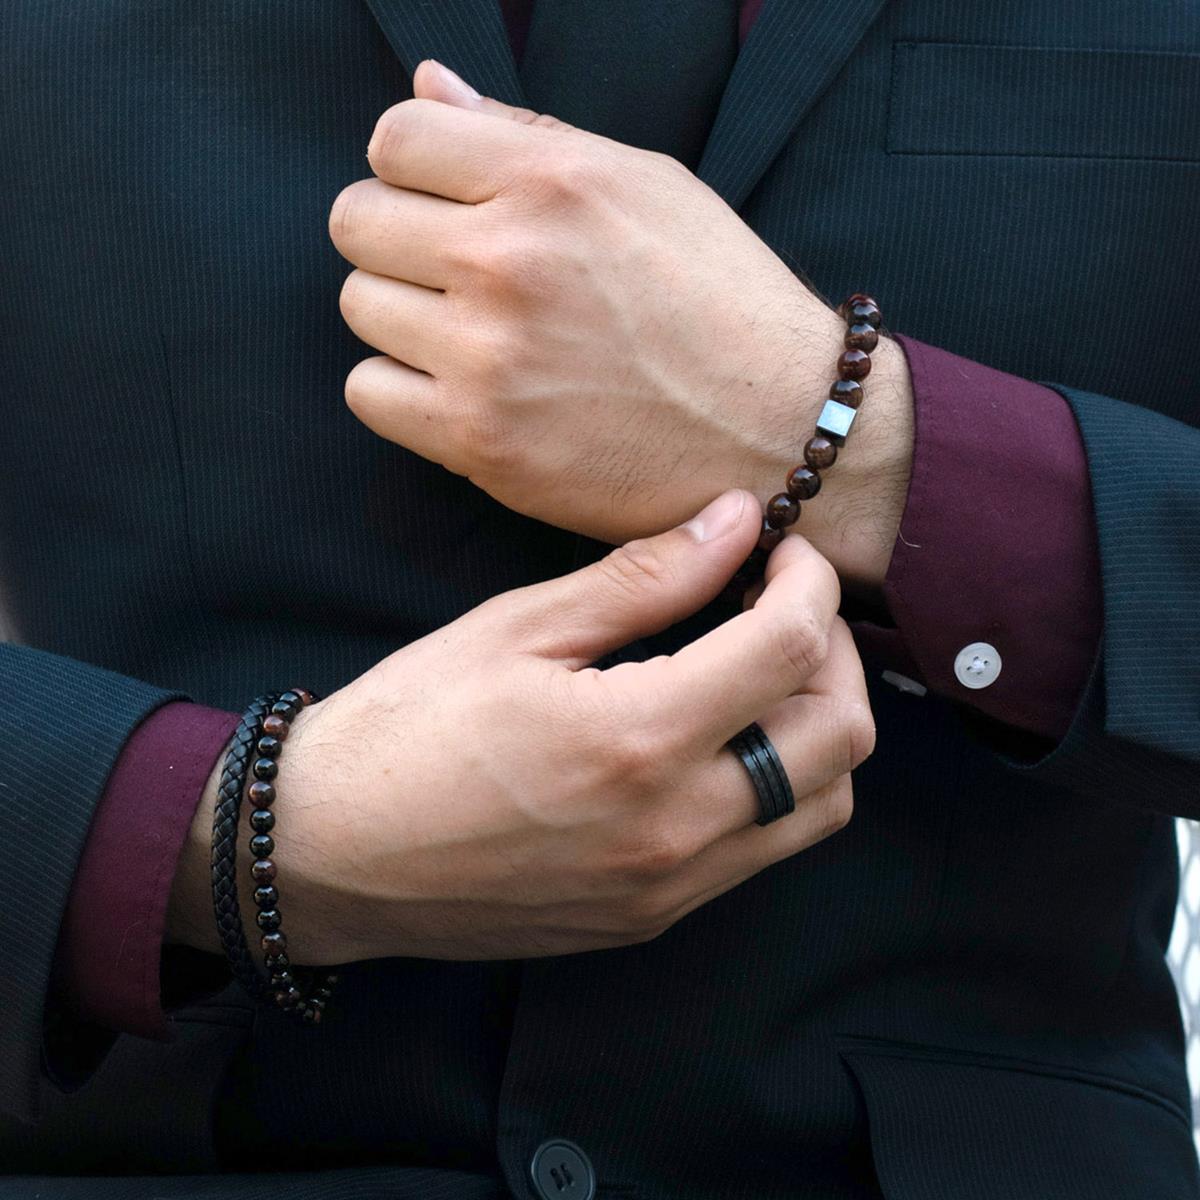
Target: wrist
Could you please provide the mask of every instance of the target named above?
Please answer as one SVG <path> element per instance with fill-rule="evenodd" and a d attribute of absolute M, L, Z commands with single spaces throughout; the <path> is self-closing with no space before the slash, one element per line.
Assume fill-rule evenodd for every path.
<path fill-rule="evenodd" d="M 914 437 L 914 410 L 911 378 L 904 352 L 898 343 L 885 335 L 872 354 L 872 371 L 863 384 L 865 396 L 850 441 L 840 450 L 836 464 L 823 474 L 820 493 L 802 505 L 802 516 L 793 529 L 804 536 L 831 562 L 846 588 L 866 597 L 882 588 L 900 526 L 911 472 Z M 755 490 L 764 498 L 780 490 L 790 469 L 802 461 L 801 449 L 836 377 L 835 363 L 843 348 L 844 325 L 835 317 L 828 332 L 822 334 L 823 349 L 809 351 L 808 360 L 826 365 L 803 389 L 801 402 L 791 401 L 788 445 L 760 477 Z"/>

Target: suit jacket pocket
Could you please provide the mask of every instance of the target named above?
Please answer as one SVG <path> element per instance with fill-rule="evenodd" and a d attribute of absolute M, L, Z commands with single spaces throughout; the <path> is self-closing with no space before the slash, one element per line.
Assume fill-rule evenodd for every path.
<path fill-rule="evenodd" d="M 911 154 L 1010 155 L 1200 161 L 1200 54 L 1024 47 L 900 41 L 893 47 L 893 72 L 887 143 L 888 152 Z"/>
<path fill-rule="evenodd" d="M 867 1038 L 840 1038 L 839 1053 L 863 1093 L 877 1175 L 887 1200 L 1124 1200 L 1198 1200 L 1200 1185 L 1188 1116 L 1171 1100 L 1118 1080 L 997 1057 Z"/>

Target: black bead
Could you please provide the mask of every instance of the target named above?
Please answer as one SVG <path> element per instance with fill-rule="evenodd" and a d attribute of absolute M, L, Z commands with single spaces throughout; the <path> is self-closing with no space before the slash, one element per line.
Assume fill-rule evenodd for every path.
<path fill-rule="evenodd" d="M 259 928 L 265 933 L 275 933 L 280 929 L 282 919 L 280 912 L 276 909 L 268 909 L 257 912 L 256 917 L 256 922 Z"/>
<path fill-rule="evenodd" d="M 316 1025 L 320 1023 L 322 1014 L 320 1010 L 312 1008 L 311 1006 L 305 1006 L 302 1011 L 302 1019 L 306 1025 Z"/>
<path fill-rule="evenodd" d="M 264 735 L 258 739 L 257 746 L 257 750 L 258 754 L 266 757 L 275 758 L 280 754 L 282 747 L 282 742 L 277 738 L 270 735 Z"/>
<path fill-rule="evenodd" d="M 249 821 L 252 829 L 259 834 L 269 833 L 275 826 L 275 814 L 269 809 L 256 809 L 250 815 Z"/>
<path fill-rule="evenodd" d="M 332 995 L 332 989 L 326 986 L 322 986 L 315 989 L 314 996 L 323 1000 L 328 1000 Z"/>
<path fill-rule="evenodd" d="M 295 982 L 294 975 L 289 969 L 271 973 L 270 980 L 271 984 L 277 989 L 284 989 L 293 986 Z"/>
<path fill-rule="evenodd" d="M 301 706 L 300 704 L 291 704 L 281 699 L 274 704 L 271 709 L 271 713 L 284 717 L 284 719 L 290 721 L 294 719 Z"/>
<path fill-rule="evenodd" d="M 303 998 L 302 994 L 298 988 L 292 986 L 276 992 L 274 998 L 276 1003 L 285 1010 L 290 1010 L 299 1005 Z"/>
<path fill-rule="evenodd" d="M 278 903 L 278 893 L 276 888 L 272 885 L 268 884 L 255 889 L 253 896 L 256 906 L 265 909 L 273 908 Z"/>
<path fill-rule="evenodd" d="M 303 701 L 300 695 L 294 690 L 289 689 L 281 693 L 279 697 L 279 703 L 284 703 L 292 706 L 297 709 L 303 707 Z"/>
<path fill-rule="evenodd" d="M 287 950 L 287 940 L 285 935 L 281 932 L 266 933 L 260 940 L 260 946 L 265 955 L 277 956 Z"/>
<path fill-rule="evenodd" d="M 272 780 L 278 775 L 278 765 L 274 760 L 266 757 L 255 758 L 252 768 L 252 772 L 256 779 L 263 780 Z"/>
<path fill-rule="evenodd" d="M 258 834 L 251 838 L 249 845 L 252 853 L 258 860 L 267 858 L 275 851 L 275 844 L 272 838 L 266 834 Z"/>
<path fill-rule="evenodd" d="M 265 960 L 265 964 L 268 970 L 273 971 L 281 971 L 290 968 L 290 960 L 287 955 L 282 953 L 268 955 Z"/>

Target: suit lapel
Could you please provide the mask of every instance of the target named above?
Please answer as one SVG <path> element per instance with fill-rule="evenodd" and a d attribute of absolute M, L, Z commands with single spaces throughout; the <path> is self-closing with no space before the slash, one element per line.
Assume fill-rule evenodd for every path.
<path fill-rule="evenodd" d="M 742 48 L 723 98 L 697 174 L 738 210 L 802 118 L 826 90 L 885 5 L 886 0 L 767 0 Z"/>
<path fill-rule="evenodd" d="M 435 58 L 458 73 L 477 90 L 511 105 L 526 106 L 503 20 L 496 0 L 365 0 L 393 49 L 410 74 L 423 58 Z"/>

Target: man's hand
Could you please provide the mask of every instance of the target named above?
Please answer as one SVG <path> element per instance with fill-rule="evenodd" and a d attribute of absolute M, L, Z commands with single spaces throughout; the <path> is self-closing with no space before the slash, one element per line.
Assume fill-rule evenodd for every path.
<path fill-rule="evenodd" d="M 393 106 L 379 121 L 367 153 L 377 177 L 348 186 L 332 207 L 333 242 L 356 267 L 342 292 L 342 311 L 354 332 L 385 355 L 360 362 L 346 381 L 346 398 L 355 414 L 375 431 L 469 478 L 507 506 L 551 523 L 615 542 L 668 528 L 728 487 L 747 486 L 762 500 L 783 488 L 831 384 L 845 326 L 723 202 L 679 163 L 480 97 L 438 63 L 425 62 L 415 76 L 416 99 Z M 904 502 L 912 445 L 911 392 L 901 350 L 886 338 L 880 344 L 853 442 L 798 526 L 847 579 L 878 584 L 886 570 Z"/>
<path fill-rule="evenodd" d="M 674 623 L 715 597 L 757 538 L 759 518 L 753 496 L 735 491 L 723 496 L 686 526 L 632 545 L 572 575 L 495 597 L 450 625 L 405 648 L 295 719 L 280 763 L 277 853 L 291 958 L 314 965 L 396 955 L 467 959 L 543 956 L 622 945 L 651 939 L 697 906 L 843 827 L 852 812 L 850 773 L 873 749 L 874 731 L 860 663 L 848 629 L 836 615 L 840 588 L 830 565 L 801 537 L 789 538 L 769 559 L 766 587 L 756 605 L 669 657 L 600 670 L 587 666 L 605 652 Z M 172 894 L 168 938 L 214 948 L 207 870 L 212 794 L 201 804 Z M 723 743 L 756 718 L 775 743 L 797 796 L 796 811 L 762 828 L 749 775 Z"/>

